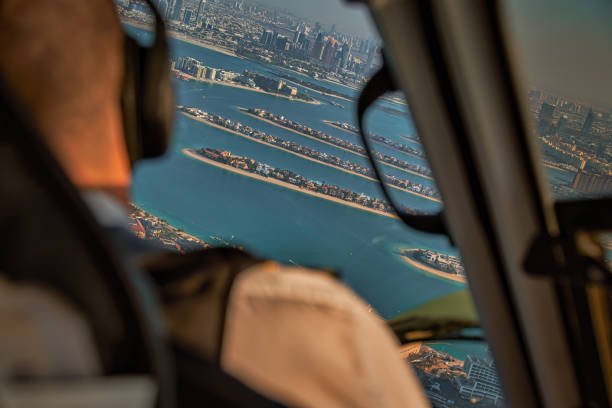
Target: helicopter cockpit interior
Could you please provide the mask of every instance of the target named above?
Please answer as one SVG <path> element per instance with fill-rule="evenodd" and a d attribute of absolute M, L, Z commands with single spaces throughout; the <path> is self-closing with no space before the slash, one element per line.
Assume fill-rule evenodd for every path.
<path fill-rule="evenodd" d="M 547 407 L 611 407 L 612 401 L 612 5 L 608 0 L 494 0 L 0 0 L 0 408 L 75 407 L 433 407 L 438 408 Z"/>

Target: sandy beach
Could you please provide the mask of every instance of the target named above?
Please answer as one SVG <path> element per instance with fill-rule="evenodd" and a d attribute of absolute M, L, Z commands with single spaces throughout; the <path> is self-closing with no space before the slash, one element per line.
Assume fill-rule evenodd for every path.
<path fill-rule="evenodd" d="M 227 128 L 210 122 L 208 121 L 183 112 L 180 112 L 185 116 L 191 119 L 207 125 L 227 132 L 235 135 L 279 150 L 284 151 L 307 160 L 327 166 L 374 182 L 379 183 L 378 179 L 328 163 L 316 159 L 302 154 L 264 141 Z M 440 200 L 423 194 L 389 184 L 388 186 L 391 188 L 426 199 L 436 202 L 440 202 Z"/>
<path fill-rule="evenodd" d="M 424 272 L 446 279 L 462 283 L 466 283 L 465 277 L 459 276 L 444 272 L 424 264 L 414 260 L 407 256 L 401 256 L 402 259 L 410 265 Z"/>
<path fill-rule="evenodd" d="M 270 183 L 305 194 L 323 199 L 371 213 L 390 218 L 397 219 L 395 215 L 382 211 L 362 206 L 358 204 L 342 200 L 338 198 L 298 187 L 292 184 L 275 179 L 266 177 L 243 170 L 209 159 L 191 151 L 188 149 L 182 149 L 182 153 L 191 158 L 207 164 L 248 177 L 264 182 Z"/>

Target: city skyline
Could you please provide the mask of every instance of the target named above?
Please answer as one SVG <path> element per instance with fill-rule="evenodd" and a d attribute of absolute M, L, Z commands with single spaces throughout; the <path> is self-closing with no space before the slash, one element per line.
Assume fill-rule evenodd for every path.
<path fill-rule="evenodd" d="M 321 22 L 324 26 L 328 29 L 335 25 L 340 31 L 368 38 L 378 38 L 378 33 L 376 28 L 365 5 L 359 4 L 350 4 L 345 1 L 337 0 L 320 0 L 298 1 L 276 0 L 246 0 L 250 3 L 263 5 L 276 8 L 280 10 L 284 9 L 299 17 Z M 321 13 L 320 10 L 325 10 L 325 13 Z"/>
<path fill-rule="evenodd" d="M 315 76 L 320 75 L 324 76 L 335 75 L 337 79 L 353 86 L 359 86 L 373 71 L 379 64 L 379 40 L 371 37 L 363 37 L 345 32 L 333 22 L 327 27 L 320 22 L 256 2 L 249 2 L 242 0 L 158 0 L 158 7 L 170 30 L 187 33 L 216 46 L 221 46 L 230 52 L 244 57 L 258 59 L 262 62 L 285 66 Z M 147 14 L 147 5 L 141 2 L 124 2 L 126 7 Z"/>
<path fill-rule="evenodd" d="M 524 0 L 512 0 L 505 3 L 501 11 L 507 29 L 509 51 L 516 61 L 515 67 L 530 87 L 565 96 L 582 103 L 589 104 L 601 110 L 612 110 L 610 95 L 612 88 L 612 77 L 608 74 L 612 63 L 612 25 L 608 24 L 612 11 L 612 3 L 596 0 L 583 7 L 577 7 L 573 2 L 566 0 L 558 1 L 546 0 L 540 3 L 535 3 Z M 282 13 L 289 13 L 298 19 L 320 24 L 323 31 L 328 32 L 334 27 L 337 32 L 380 41 L 377 30 L 365 5 L 353 4 L 338 0 L 311 0 L 307 2 L 279 0 L 239 0 L 231 3 L 258 6 Z M 179 0 L 180 5 L 194 7 L 201 0 Z M 161 3 L 172 4 L 173 0 L 160 0 Z M 551 12 L 556 18 L 547 18 Z"/>
<path fill-rule="evenodd" d="M 441 209 L 441 200 L 416 129 L 412 124 L 404 100 L 388 98 L 372 107 L 381 120 L 370 121 L 367 135 L 377 146 L 376 158 L 384 172 L 377 180 L 365 159 L 367 153 L 356 138 L 358 130 L 354 115 L 359 91 L 376 65 L 377 46 L 344 33 L 340 23 L 333 30 L 326 22 L 263 8 L 250 0 L 209 0 L 203 14 L 196 0 L 183 0 L 166 23 L 172 53 L 170 67 L 178 97 L 176 137 L 173 154 L 159 167 L 151 166 L 142 170 L 136 204 L 142 209 L 135 231 L 145 238 L 159 237 L 179 248 L 209 244 L 241 246 L 299 266 L 309 260 L 350 270 L 353 288 L 364 295 L 372 308 L 384 318 L 398 318 L 428 302 L 457 293 L 457 285 L 466 285 L 460 255 L 445 239 L 422 244 L 418 233 L 396 228 L 394 215 L 376 183 L 385 182 L 410 212 L 430 214 Z M 534 135 L 554 199 L 565 200 L 610 191 L 609 151 L 599 149 L 597 142 L 612 137 L 610 116 L 589 104 L 535 89 L 522 95 L 529 104 L 529 118 L 538 130 Z M 504 403 L 494 367 L 483 346 L 431 348 L 420 344 L 409 359 L 423 383 L 425 392 L 435 406 L 486 407 Z M 127 31 L 142 39 L 150 37 L 151 14 L 138 6 L 120 11 Z M 236 222 L 227 222 L 226 212 L 235 213 Z M 184 227 L 196 240 L 171 224 Z M 347 234 L 345 226 L 349 224 L 356 233 Z"/>
<path fill-rule="evenodd" d="M 516 59 L 516 67 L 532 88 L 537 88 L 606 110 L 612 109 L 612 77 L 610 73 L 612 66 L 612 9 L 612 2 L 605 0 L 596 0 L 580 3 L 570 0 L 512 0 L 504 3 L 502 15 L 508 23 L 505 27 L 507 31 L 509 50 Z"/>

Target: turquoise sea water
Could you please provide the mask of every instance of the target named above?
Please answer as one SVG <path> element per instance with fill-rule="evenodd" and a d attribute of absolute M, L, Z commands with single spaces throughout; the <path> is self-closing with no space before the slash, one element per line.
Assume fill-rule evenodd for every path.
<path fill-rule="evenodd" d="M 134 181 L 133 196 L 136 204 L 194 235 L 214 244 L 224 242 L 242 246 L 258 255 L 300 265 L 334 268 L 338 270 L 345 281 L 384 317 L 389 318 L 431 299 L 463 289 L 465 285 L 426 274 L 406 264 L 393 253 L 399 247 L 422 247 L 457 254 L 445 238 L 413 232 L 398 221 L 252 179 L 192 160 L 179 152 L 184 148 L 210 147 L 230 150 L 234 154 L 245 155 L 277 167 L 290 169 L 310 178 L 335 184 L 371 195 L 379 194 L 376 183 L 231 134 L 194 121 L 182 115 L 177 115 L 172 150 L 165 158 L 138 166 Z M 344 109 L 330 104 L 312 105 L 264 94 L 216 85 L 177 81 L 177 103 L 218 114 L 274 135 L 362 164 L 367 164 L 367 159 L 252 118 L 239 111 L 238 107 L 260 107 L 344 139 L 359 143 L 356 136 L 323 124 L 323 120 L 354 122 L 355 103 L 337 99 Z M 174 56 L 194 56 L 206 65 L 240 72 L 246 69 L 268 74 L 280 69 L 229 56 L 172 39 L 171 45 Z M 397 137 L 416 133 L 408 119 L 375 109 L 368 120 L 370 130 L 414 146 L 419 145 Z M 400 192 L 404 203 L 423 210 L 439 208 L 438 203 Z M 392 172 L 417 183 L 432 184 L 421 177 L 396 170 Z M 424 160 L 390 150 L 385 152 L 421 165 Z M 324 86 L 346 93 L 356 92 L 338 85 L 322 82 Z M 335 100 L 304 89 L 299 89 L 322 101 Z M 128 27 L 133 36 L 146 37 L 149 33 Z M 390 104 L 393 108 L 405 110 L 405 106 Z"/>

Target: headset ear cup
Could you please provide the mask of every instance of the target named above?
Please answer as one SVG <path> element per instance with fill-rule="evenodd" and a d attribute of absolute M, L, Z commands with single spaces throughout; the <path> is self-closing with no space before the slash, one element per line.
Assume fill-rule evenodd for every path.
<path fill-rule="evenodd" d="M 141 108 L 140 104 L 141 96 L 141 88 L 140 84 L 142 63 L 141 59 L 140 45 L 132 38 L 125 36 L 124 48 L 125 68 L 121 94 L 121 105 L 123 121 L 123 128 L 125 141 L 130 161 L 132 165 L 138 160 L 143 157 L 143 149 L 141 137 Z"/>
<path fill-rule="evenodd" d="M 174 114 L 174 93 L 170 73 L 169 58 L 167 53 L 160 47 L 154 46 L 150 48 L 141 48 L 142 74 L 143 84 L 140 95 L 142 139 L 143 157 L 150 158 L 161 156 L 166 152 L 169 146 Z"/>
<path fill-rule="evenodd" d="M 126 64 L 122 94 L 122 105 L 125 137 L 126 145 L 132 165 L 140 159 L 158 157 L 164 154 L 169 146 L 174 114 L 174 95 L 170 71 L 169 55 L 165 29 L 162 17 L 151 2 L 147 1 L 155 17 L 155 38 L 152 47 L 144 47 L 132 38 L 125 36 L 125 60 Z"/>

